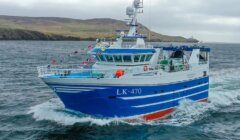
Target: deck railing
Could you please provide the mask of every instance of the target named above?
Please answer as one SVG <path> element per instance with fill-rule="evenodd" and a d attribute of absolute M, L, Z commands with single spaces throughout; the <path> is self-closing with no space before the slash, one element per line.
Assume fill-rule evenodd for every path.
<path fill-rule="evenodd" d="M 43 78 L 44 77 L 48 77 L 65 78 L 63 77 L 70 78 L 116 78 L 116 73 L 119 69 L 120 70 L 119 68 L 105 69 L 96 69 L 84 66 L 85 65 L 76 65 L 66 66 L 60 65 L 62 66 L 56 65 L 49 65 L 47 66 L 40 66 L 37 68 L 39 77 Z M 157 70 L 152 68 L 150 68 L 146 71 L 143 69 L 138 67 L 136 68 L 129 68 L 121 69 L 122 70 L 124 71 L 124 76 L 143 76 L 152 75 L 156 74 Z"/>
<path fill-rule="evenodd" d="M 70 78 L 116 78 L 116 73 L 119 69 L 120 68 L 102 69 L 97 69 L 84 65 L 48 65 L 46 66 L 41 66 L 37 67 L 39 77 L 50 77 L 65 78 L 63 77 Z M 147 70 L 144 69 L 140 67 L 130 68 L 120 69 L 123 70 L 124 72 L 124 76 L 144 76 L 155 75 L 159 73 L 161 73 L 161 71 L 170 72 L 186 71 L 192 68 L 188 65 L 178 65 L 172 66 L 159 64 L 154 67 L 148 67 Z"/>
<path fill-rule="evenodd" d="M 36 69 L 38 69 L 38 73 L 39 77 L 46 77 L 50 76 L 61 77 L 83 77 L 90 78 L 94 77 L 96 78 L 100 78 L 104 76 L 105 78 L 108 77 L 113 77 L 114 75 L 114 71 L 115 73 L 117 69 L 94 69 L 79 65 L 69 66 L 55 66 L 57 65 L 51 66 L 53 65 L 49 66 L 50 65 L 46 66 L 41 66 Z"/>

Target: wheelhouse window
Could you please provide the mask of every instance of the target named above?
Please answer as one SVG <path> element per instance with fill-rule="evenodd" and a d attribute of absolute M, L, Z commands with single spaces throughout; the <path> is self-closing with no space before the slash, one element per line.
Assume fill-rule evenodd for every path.
<path fill-rule="evenodd" d="M 97 61 L 101 61 L 101 60 L 97 54 L 95 57 Z"/>
<path fill-rule="evenodd" d="M 127 55 L 123 56 L 124 63 L 125 62 L 132 62 L 131 56 L 130 55 Z"/>
<path fill-rule="evenodd" d="M 122 62 L 122 56 L 120 55 L 115 55 L 113 56 L 115 61 L 116 62 Z"/>
<path fill-rule="evenodd" d="M 105 57 L 102 55 L 100 55 L 98 56 L 101 61 L 106 61 Z"/>
<path fill-rule="evenodd" d="M 110 55 L 105 55 L 106 60 L 109 62 L 113 62 L 113 57 Z"/>
<path fill-rule="evenodd" d="M 140 58 L 140 55 L 135 55 L 134 58 L 134 62 L 139 62 Z"/>
<path fill-rule="evenodd" d="M 124 63 L 122 62 L 126 63 L 132 63 L 145 62 L 149 62 L 151 59 L 153 55 L 152 54 L 132 55 L 111 55 L 105 54 L 107 55 L 96 55 L 95 57 L 97 61 L 106 62 L 107 62 Z"/>
<path fill-rule="evenodd" d="M 207 63 L 208 59 L 208 52 L 201 51 L 199 57 L 199 61 L 203 63 Z"/>
<path fill-rule="evenodd" d="M 140 62 L 144 62 L 146 55 L 142 55 L 140 59 Z"/>
<path fill-rule="evenodd" d="M 150 55 L 147 55 L 145 61 L 150 61 L 152 57 L 152 54 L 148 54 Z"/>
<path fill-rule="evenodd" d="M 183 58 L 184 54 L 184 52 L 179 50 L 180 51 L 176 51 L 172 53 L 170 58 L 174 58 L 172 59 L 177 58 L 179 58 L 177 59 Z"/>

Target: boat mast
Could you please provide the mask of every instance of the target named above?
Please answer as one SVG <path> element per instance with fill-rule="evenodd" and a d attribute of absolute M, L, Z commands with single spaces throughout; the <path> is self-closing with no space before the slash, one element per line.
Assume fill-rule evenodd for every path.
<path fill-rule="evenodd" d="M 137 29 L 137 16 L 139 13 L 143 13 L 143 0 L 134 0 L 132 6 L 127 7 L 126 11 L 126 15 L 128 15 L 130 19 L 129 20 L 130 22 L 128 24 L 130 27 L 129 31 L 127 35 L 128 36 L 138 36 Z"/>
<path fill-rule="evenodd" d="M 125 34 L 124 30 L 117 30 L 120 31 L 120 35 L 118 39 L 117 37 L 117 43 L 116 41 L 117 46 L 122 46 L 122 43 L 123 39 L 136 39 L 136 45 L 132 47 L 135 48 L 144 48 L 146 47 L 144 39 L 147 38 L 139 33 L 138 34 L 137 28 L 138 24 L 137 23 L 137 17 L 139 13 L 143 13 L 143 0 L 134 0 L 132 4 L 132 6 L 128 6 L 126 9 L 126 15 L 130 16 L 128 17 L 130 18 L 125 20 L 127 20 L 127 25 L 130 27 L 127 34 Z"/>
<path fill-rule="evenodd" d="M 138 48 L 144 48 L 146 47 L 145 43 L 144 38 L 146 38 L 146 37 L 142 35 L 139 32 L 138 34 L 137 28 L 138 24 L 137 26 L 137 16 L 139 13 L 143 13 L 143 0 L 134 0 L 132 6 L 127 7 L 126 12 L 126 13 L 129 17 L 129 21 L 128 24 L 130 27 L 129 31 L 126 37 L 125 35 L 124 38 L 136 39 L 136 45 L 133 47 Z"/>

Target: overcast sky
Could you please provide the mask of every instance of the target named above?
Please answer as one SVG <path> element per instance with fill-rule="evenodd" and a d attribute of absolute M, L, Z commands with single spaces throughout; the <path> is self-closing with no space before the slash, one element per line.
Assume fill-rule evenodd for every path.
<path fill-rule="evenodd" d="M 207 42 L 240 42 L 240 0 L 144 0 L 144 14 L 139 17 L 139 21 L 153 30 L 162 34 L 171 35 L 180 35 L 188 38 L 192 36 L 200 40 Z M 122 20 L 126 18 L 125 13 L 125 7 L 131 5 L 132 0 L 0 0 L 0 15 L 32 16 L 51 17 L 66 17 L 79 19 L 102 18 L 112 18 Z"/>

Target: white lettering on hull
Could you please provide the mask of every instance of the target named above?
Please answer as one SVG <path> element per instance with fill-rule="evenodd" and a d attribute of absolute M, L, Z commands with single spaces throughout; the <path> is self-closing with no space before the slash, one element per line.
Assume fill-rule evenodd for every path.
<path fill-rule="evenodd" d="M 116 92 L 117 96 L 126 95 L 133 94 L 131 95 L 140 94 L 142 93 L 142 89 L 140 88 L 135 88 L 131 89 L 117 89 Z"/>

